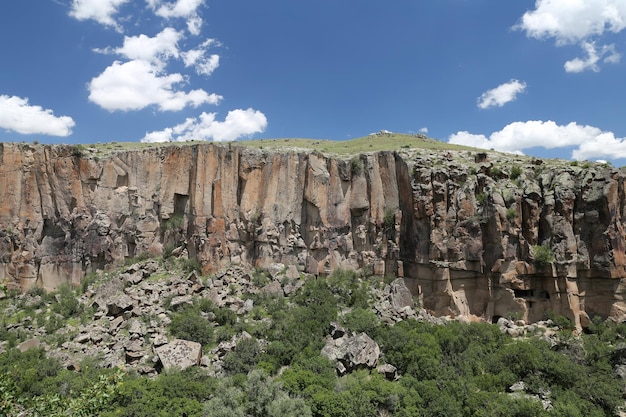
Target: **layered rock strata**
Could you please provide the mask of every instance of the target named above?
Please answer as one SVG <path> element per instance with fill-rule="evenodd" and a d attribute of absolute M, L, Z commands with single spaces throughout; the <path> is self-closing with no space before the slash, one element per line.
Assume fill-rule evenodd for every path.
<path fill-rule="evenodd" d="M 183 252 L 209 273 L 234 264 L 266 268 L 278 262 L 309 274 L 326 275 L 338 268 L 360 269 L 372 274 L 401 276 L 423 306 L 436 315 L 476 317 L 497 321 L 501 315 L 535 321 L 543 319 L 549 311 L 567 316 L 583 327 L 594 314 L 622 321 L 626 314 L 623 298 L 626 259 L 624 225 L 624 171 L 598 164 L 574 164 L 468 151 L 428 151 L 419 149 L 363 154 L 349 160 L 302 150 L 274 152 L 229 145 L 200 144 L 121 152 L 103 159 L 86 156 L 71 146 L 35 146 L 0 143 L 0 280 L 24 290 L 36 285 L 52 290 L 65 281 L 77 285 L 86 273 L 136 256 Z"/>

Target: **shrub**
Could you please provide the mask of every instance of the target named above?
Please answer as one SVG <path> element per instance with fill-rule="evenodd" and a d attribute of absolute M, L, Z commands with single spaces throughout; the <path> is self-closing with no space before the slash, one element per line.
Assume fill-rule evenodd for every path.
<path fill-rule="evenodd" d="M 393 230 L 395 226 L 395 215 L 394 211 L 390 208 L 386 208 L 382 223 L 384 231 L 388 232 Z"/>
<path fill-rule="evenodd" d="M 347 329 L 356 333 L 364 332 L 368 334 L 374 334 L 372 333 L 379 325 L 379 321 L 375 313 L 368 309 L 358 307 L 354 309 L 344 317 L 343 322 Z"/>
<path fill-rule="evenodd" d="M 541 266 L 543 266 L 551 263 L 555 260 L 553 252 L 549 246 L 541 245 L 533 245 L 531 253 L 535 262 Z"/>
<path fill-rule="evenodd" d="M 491 177 L 499 177 L 502 175 L 502 171 L 500 168 L 496 167 L 491 167 L 489 171 Z"/>
<path fill-rule="evenodd" d="M 86 149 L 84 145 L 78 144 L 79 145 L 74 145 L 72 148 L 72 156 L 77 157 L 75 158 L 80 158 L 84 155 L 85 149 Z"/>
<path fill-rule="evenodd" d="M 510 175 L 510 179 L 513 180 L 517 179 L 521 175 L 522 171 L 522 169 L 519 165 L 515 165 L 511 167 Z"/>
<path fill-rule="evenodd" d="M 509 207 L 506 211 L 506 217 L 509 222 L 513 221 L 517 216 L 517 211 L 515 207 Z"/>
<path fill-rule="evenodd" d="M 179 230 L 183 227 L 184 223 L 184 216 L 181 214 L 175 214 L 165 221 L 165 230 L 168 231 L 172 231 Z"/>
<path fill-rule="evenodd" d="M 66 318 L 75 317 L 79 315 L 82 312 L 82 308 L 78 301 L 77 295 L 75 293 L 68 284 L 62 284 L 59 288 L 57 293 L 54 298 L 56 302 L 52 306 L 52 310 Z"/>
<path fill-rule="evenodd" d="M 358 176 L 358 175 L 362 174 L 364 167 L 363 162 L 360 157 L 361 156 L 355 156 L 350 160 L 350 164 L 352 175 Z"/>
<path fill-rule="evenodd" d="M 483 192 L 480 193 L 476 195 L 476 200 L 479 205 L 482 205 L 486 203 L 487 201 L 488 196 L 487 193 Z"/>
<path fill-rule="evenodd" d="M 173 252 L 175 248 L 175 245 L 170 243 L 166 244 L 163 250 L 163 259 L 167 259 L 173 256 Z"/>
<path fill-rule="evenodd" d="M 232 351 L 227 354 L 224 358 L 223 368 L 229 375 L 240 374 L 246 374 L 254 368 L 258 362 L 261 352 L 258 342 L 254 339 L 248 338 L 240 340 Z"/>
<path fill-rule="evenodd" d="M 196 307 L 192 306 L 187 306 L 173 315 L 170 325 L 170 331 L 172 335 L 178 338 L 192 341 L 207 345 L 213 341 L 213 328 L 210 322 L 200 314 L 200 310 Z"/>

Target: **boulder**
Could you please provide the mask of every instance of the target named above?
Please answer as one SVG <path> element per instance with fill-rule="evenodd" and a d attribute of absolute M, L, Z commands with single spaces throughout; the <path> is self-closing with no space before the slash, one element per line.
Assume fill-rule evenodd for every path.
<path fill-rule="evenodd" d="M 412 294 L 406 285 L 403 278 L 398 278 L 390 284 L 390 300 L 391 306 L 394 310 L 398 311 L 402 311 L 406 307 L 412 308 L 414 304 L 413 298 Z"/>
<path fill-rule="evenodd" d="M 376 371 L 380 374 L 384 375 L 387 380 L 393 381 L 398 379 L 399 377 L 396 367 L 390 364 L 380 364 L 382 365 L 377 366 Z"/>
<path fill-rule="evenodd" d="M 131 297 L 124 293 L 118 293 L 108 300 L 107 305 L 107 315 L 116 317 L 122 315 L 125 311 L 129 311 L 133 309 L 133 301 Z"/>
<path fill-rule="evenodd" d="M 163 370 L 169 370 L 174 368 L 185 369 L 192 366 L 196 366 L 200 364 L 202 351 L 200 343 L 180 339 L 176 339 L 171 342 L 155 348 L 155 350 L 163 366 Z"/>
<path fill-rule="evenodd" d="M 337 371 L 341 374 L 356 369 L 367 368 L 372 369 L 377 366 L 380 354 L 380 349 L 376 342 L 365 333 L 361 333 L 351 336 L 345 336 L 335 339 L 329 338 L 321 353 L 332 361 L 338 361 Z M 340 370 L 345 368 L 345 372 Z"/>

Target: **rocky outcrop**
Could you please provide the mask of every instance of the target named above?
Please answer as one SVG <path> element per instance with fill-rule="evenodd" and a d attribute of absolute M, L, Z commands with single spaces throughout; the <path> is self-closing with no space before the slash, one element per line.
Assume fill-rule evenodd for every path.
<path fill-rule="evenodd" d="M 435 315 L 496 320 L 501 316 L 514 315 L 530 323 L 542 319 L 548 311 L 567 316 L 583 327 L 593 314 L 622 320 L 626 314 L 623 300 L 626 269 L 624 171 L 597 164 L 580 165 L 477 152 L 409 150 L 364 154 L 349 160 L 307 151 L 274 152 L 210 144 L 165 147 L 117 153 L 103 160 L 81 155 L 71 146 L 38 146 L 0 143 L 0 278 L 10 286 L 26 289 L 38 285 L 50 290 L 65 282 L 78 284 L 86 273 L 140 255 L 182 254 L 200 263 L 205 272 L 215 272 L 229 265 L 267 268 L 279 262 L 307 274 L 325 275 L 337 268 L 360 269 L 371 274 L 401 276 L 422 305 Z M 129 307 L 126 299 L 109 306 L 120 315 Z"/>
<path fill-rule="evenodd" d="M 377 367 L 380 354 L 380 349 L 377 343 L 365 333 L 361 333 L 349 336 L 342 333 L 340 337 L 336 334 L 329 336 L 321 352 L 325 357 L 334 362 L 337 372 L 341 375 L 356 369 L 372 369 Z"/>

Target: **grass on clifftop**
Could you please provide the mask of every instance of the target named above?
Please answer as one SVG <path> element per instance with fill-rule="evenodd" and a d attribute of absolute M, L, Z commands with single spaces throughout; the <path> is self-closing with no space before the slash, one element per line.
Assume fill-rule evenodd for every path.
<path fill-rule="evenodd" d="M 324 153 L 331 153 L 339 155 L 354 155 L 362 153 L 384 151 L 395 151 L 403 149 L 448 150 L 477 150 L 470 147 L 455 145 L 429 138 L 424 135 L 418 134 L 378 133 L 355 139 L 342 141 L 323 139 L 288 138 L 274 139 L 265 139 L 229 142 L 205 142 L 201 141 L 185 142 L 144 143 L 140 142 L 112 142 L 83 145 L 79 145 L 81 152 L 87 156 L 107 157 L 118 152 L 147 149 L 169 146 L 186 146 L 205 143 L 226 144 L 262 149 L 279 150 L 312 150 Z"/>
<path fill-rule="evenodd" d="M 288 138 L 282 139 L 268 139 L 244 141 L 237 143 L 249 147 L 273 149 L 287 149 L 294 148 L 315 150 L 324 153 L 332 153 L 342 155 L 351 155 L 369 152 L 388 151 L 393 151 L 405 148 L 436 150 L 475 150 L 475 148 L 455 145 L 429 138 L 424 135 L 418 135 L 391 133 L 379 133 L 355 139 L 342 141 L 332 140 Z"/>

